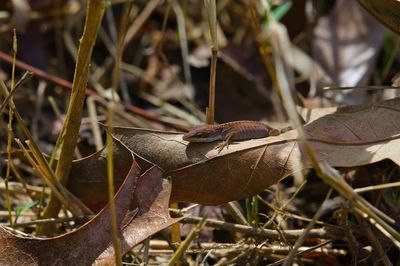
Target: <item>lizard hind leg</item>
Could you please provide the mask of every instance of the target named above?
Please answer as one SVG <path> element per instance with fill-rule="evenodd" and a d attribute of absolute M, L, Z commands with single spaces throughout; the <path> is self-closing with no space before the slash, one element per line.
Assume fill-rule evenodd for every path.
<path fill-rule="evenodd" d="M 229 145 L 231 141 L 235 135 L 235 132 L 230 132 L 225 138 L 223 141 L 218 144 L 216 148 L 218 149 L 218 153 L 222 151 L 226 146 L 227 150 L 229 147 Z"/>

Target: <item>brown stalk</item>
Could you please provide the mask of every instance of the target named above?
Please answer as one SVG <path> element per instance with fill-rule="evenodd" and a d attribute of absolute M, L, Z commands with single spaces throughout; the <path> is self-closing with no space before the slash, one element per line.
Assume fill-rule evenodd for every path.
<path fill-rule="evenodd" d="M 215 118 L 215 92 L 216 72 L 216 68 L 218 51 L 217 32 L 216 5 L 215 0 L 205 0 L 205 5 L 208 16 L 208 20 L 210 29 L 211 39 L 211 63 L 210 72 L 209 95 L 209 103 L 208 108 L 206 112 L 207 118 L 207 124 L 214 124 Z"/>

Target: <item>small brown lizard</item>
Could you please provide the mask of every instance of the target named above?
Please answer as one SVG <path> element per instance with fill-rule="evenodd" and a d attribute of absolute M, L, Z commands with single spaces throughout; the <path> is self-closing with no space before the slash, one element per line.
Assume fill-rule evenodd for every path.
<path fill-rule="evenodd" d="M 229 146 L 230 141 L 239 140 L 237 141 L 261 138 L 271 136 L 275 136 L 280 134 L 280 130 L 272 128 L 261 122 L 244 120 L 242 121 L 237 121 L 216 125 L 203 125 L 197 126 L 191 129 L 188 133 L 184 134 L 183 139 L 189 142 L 211 142 L 219 140 L 223 142 L 218 145 L 219 151 L 220 151 L 225 147 Z"/>
<path fill-rule="evenodd" d="M 230 141 L 235 140 L 246 140 L 279 135 L 292 129 L 290 126 L 282 129 L 274 129 L 260 122 L 244 120 L 242 121 L 237 121 L 216 125 L 202 125 L 194 127 L 187 133 L 183 135 L 183 140 L 190 142 L 214 142 L 212 141 L 223 140 L 218 146 L 220 152 L 225 147 L 229 146 Z M 334 145 L 362 145 L 378 143 L 391 140 L 400 139 L 400 133 L 399 133 L 385 137 L 381 139 L 351 140 L 346 140 L 344 139 L 338 140 L 328 137 L 326 140 L 323 135 L 321 138 L 311 136 L 306 138 L 306 140 Z M 299 138 L 294 138 L 292 139 L 283 139 L 278 141 L 279 143 L 288 141 L 299 140 Z"/>

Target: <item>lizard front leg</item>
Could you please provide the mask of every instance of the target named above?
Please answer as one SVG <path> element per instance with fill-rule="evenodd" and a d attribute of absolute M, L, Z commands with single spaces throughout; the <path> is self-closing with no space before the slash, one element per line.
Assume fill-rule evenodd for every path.
<path fill-rule="evenodd" d="M 231 132 L 227 134 L 225 138 L 222 142 L 218 144 L 216 148 L 218 148 L 218 152 L 221 152 L 225 146 L 228 150 L 228 147 L 230 143 L 230 142 L 234 137 L 236 133 L 237 132 Z"/>

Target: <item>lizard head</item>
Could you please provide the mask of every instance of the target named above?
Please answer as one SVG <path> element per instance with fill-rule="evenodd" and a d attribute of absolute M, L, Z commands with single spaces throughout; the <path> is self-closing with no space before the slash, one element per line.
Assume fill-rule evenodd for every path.
<path fill-rule="evenodd" d="M 221 131 L 219 127 L 215 125 L 202 125 L 192 128 L 190 131 L 183 135 L 183 140 L 191 142 L 210 142 L 223 139 L 222 137 L 221 139 Z"/>

